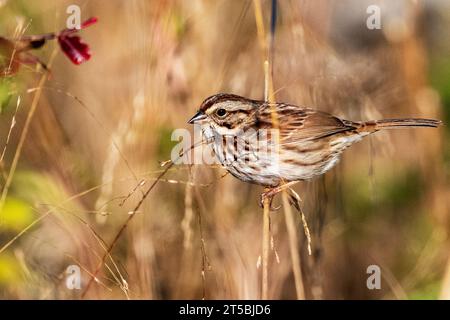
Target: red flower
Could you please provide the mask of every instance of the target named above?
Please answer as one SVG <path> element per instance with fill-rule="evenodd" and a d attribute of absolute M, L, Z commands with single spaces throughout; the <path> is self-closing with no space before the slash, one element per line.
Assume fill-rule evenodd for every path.
<path fill-rule="evenodd" d="M 89 46 L 85 43 L 82 40 L 78 35 L 74 35 L 79 31 L 78 29 L 66 29 L 57 34 L 58 42 L 62 50 L 66 55 L 73 63 L 78 65 L 90 59 L 91 55 L 90 53 Z M 81 26 L 80 30 L 89 26 L 96 23 L 98 19 L 96 17 L 92 17 L 84 22 Z"/>

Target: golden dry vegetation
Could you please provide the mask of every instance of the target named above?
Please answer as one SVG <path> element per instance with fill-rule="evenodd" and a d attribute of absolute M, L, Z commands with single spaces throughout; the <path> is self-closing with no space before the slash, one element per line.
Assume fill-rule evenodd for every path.
<path fill-rule="evenodd" d="M 93 50 L 91 61 L 74 67 L 52 42 L 36 54 L 51 65 L 50 77 L 41 69 L 25 65 L 16 76 L 0 79 L 0 148 L 6 152 L 1 164 L 0 187 L 5 196 L 0 215 L 0 299 L 127 299 L 256 299 L 260 297 L 261 267 L 262 209 L 257 205 L 263 188 L 238 181 L 217 166 L 174 166 L 150 193 L 136 213 L 132 211 L 162 169 L 160 163 L 168 159 L 176 141 L 170 141 L 173 129 L 191 127 L 186 123 L 204 98 L 218 92 L 229 92 L 260 99 L 264 92 L 264 61 L 255 18 L 254 0 L 200 1 L 93 0 L 87 1 L 0 1 L 0 34 L 11 38 L 20 30 L 30 35 L 63 29 L 68 4 L 79 3 L 83 19 L 96 15 L 100 22 L 80 33 Z M 312 238 L 312 255 L 308 255 L 301 217 L 295 210 L 294 221 L 298 235 L 304 296 L 311 299 L 433 299 L 450 297 L 449 220 L 450 191 L 448 127 L 436 129 L 412 129 L 379 133 L 347 150 L 340 164 L 324 177 L 297 185 Z M 449 6 L 445 1 L 382 1 L 382 30 L 366 29 L 367 6 L 378 1 L 282 0 L 279 4 L 273 51 L 273 84 L 277 100 L 310 106 L 356 121 L 389 117 L 425 117 L 447 119 L 450 111 Z M 269 299 L 293 299 L 297 298 L 283 208 L 271 214 L 271 249 L 269 255 Z M 36 106 L 10 187 L 4 191 L 32 105 Z M 81 291 L 66 288 L 66 267 L 78 264 L 82 273 Z M 380 265 L 382 272 L 382 290 L 367 290 L 367 266 Z M 268 34 L 271 1 L 261 1 L 264 28 Z M 111 252 L 101 264 L 105 251 L 126 221 L 130 220 Z M 99 266 L 98 281 L 86 286 Z"/>

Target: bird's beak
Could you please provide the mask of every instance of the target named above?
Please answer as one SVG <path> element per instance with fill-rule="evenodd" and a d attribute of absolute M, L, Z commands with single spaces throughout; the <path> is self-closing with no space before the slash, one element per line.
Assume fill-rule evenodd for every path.
<path fill-rule="evenodd" d="M 188 122 L 189 124 L 193 124 L 198 121 L 205 119 L 206 119 L 207 116 L 206 115 L 203 111 L 198 111 Z"/>

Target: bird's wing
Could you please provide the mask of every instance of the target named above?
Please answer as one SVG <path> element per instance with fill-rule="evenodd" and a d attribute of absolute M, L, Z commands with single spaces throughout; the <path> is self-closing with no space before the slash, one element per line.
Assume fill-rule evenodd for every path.
<path fill-rule="evenodd" d="M 310 141 L 328 137 L 338 133 L 354 130 L 355 128 L 352 122 L 340 119 L 328 113 L 316 110 L 310 108 L 300 107 L 294 105 L 279 103 L 276 107 L 281 142 L 282 144 L 291 143 L 298 143 L 302 141 Z M 260 122 L 272 123 L 271 119 L 271 106 L 267 105 L 261 110 L 258 118 Z"/>

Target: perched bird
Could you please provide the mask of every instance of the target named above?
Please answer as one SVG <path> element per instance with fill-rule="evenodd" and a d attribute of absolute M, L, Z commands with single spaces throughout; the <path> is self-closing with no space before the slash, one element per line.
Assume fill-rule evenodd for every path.
<path fill-rule="evenodd" d="M 301 180 L 307 180 L 323 174 L 336 165 L 342 152 L 348 147 L 366 136 L 379 130 L 409 127 L 438 127 L 442 122 L 438 120 L 428 119 L 405 118 L 364 121 L 351 121 L 338 118 L 328 113 L 287 103 L 269 103 L 265 101 L 254 100 L 232 94 L 219 93 L 208 98 L 201 104 L 199 111 L 188 122 L 201 125 L 203 134 L 212 147 L 218 160 L 227 171 L 240 180 L 271 188 L 263 194 L 261 199 L 270 198 L 285 188 Z"/>

